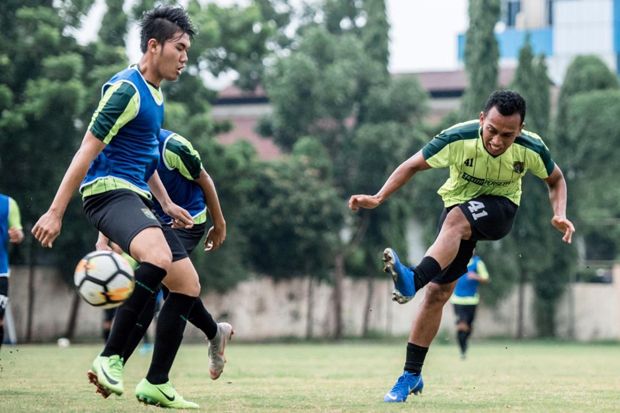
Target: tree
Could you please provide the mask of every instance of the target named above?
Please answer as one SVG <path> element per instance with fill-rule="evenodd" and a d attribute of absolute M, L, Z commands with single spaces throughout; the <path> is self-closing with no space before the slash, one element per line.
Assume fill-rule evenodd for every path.
<path fill-rule="evenodd" d="M 214 76 L 231 71 L 237 74 L 236 85 L 245 90 L 253 90 L 263 81 L 265 62 L 273 54 L 288 46 L 290 42 L 285 30 L 290 24 L 292 10 L 287 0 L 254 0 L 247 6 L 234 5 L 227 7 L 222 7 L 212 3 L 204 7 L 197 1 L 192 2 L 189 11 L 202 34 L 196 38 L 190 54 L 197 57 L 197 68 L 202 71 L 207 71 Z"/>
<path fill-rule="evenodd" d="M 537 58 L 534 57 L 529 34 L 526 37 L 524 46 L 520 49 L 518 64 L 513 82 L 511 87 L 522 95 L 526 101 L 527 105 L 526 124 L 526 129 L 545 137 L 549 129 L 550 105 L 550 88 L 551 82 L 547 73 L 545 60 L 543 55 Z"/>
<path fill-rule="evenodd" d="M 539 334 L 543 336 L 555 336 L 555 315 L 557 311 L 558 302 L 565 290 L 569 280 L 562 265 L 558 265 L 552 260 L 554 256 L 565 254 L 567 247 L 558 242 L 552 228 L 548 225 L 550 213 L 547 191 L 538 179 L 528 175 L 523 180 L 523 197 L 514 228 L 509 238 L 510 249 L 518 253 L 518 259 L 514 262 L 521 293 L 526 280 L 533 283 L 535 295 L 534 312 L 536 316 L 536 323 Z M 548 129 L 550 84 L 543 57 L 535 60 L 528 35 L 519 55 L 519 61 L 512 87 L 524 97 L 527 103 L 526 125 L 527 129 L 543 136 Z M 522 323 L 518 329 L 518 337 L 523 337 Z M 520 308 L 520 321 L 524 320 L 522 316 L 524 309 Z M 554 248 L 560 250 L 555 253 Z"/>
<path fill-rule="evenodd" d="M 0 41 L 0 113 L 0 165 L 6 173 L 0 174 L 0 186 L 20 203 L 25 231 L 29 230 L 51 200 L 50 185 L 57 185 L 80 139 L 81 116 L 86 105 L 84 78 L 87 68 L 83 54 L 84 50 L 68 33 L 92 5 L 92 1 L 66 2 L 33 1 L 23 2 L 3 2 L 1 8 L 3 35 Z M 94 237 L 84 229 L 85 220 L 79 212 L 79 206 L 74 201 L 68 208 L 62 238 L 58 239 L 53 251 L 44 251 L 31 242 L 26 257 L 18 257 L 17 262 L 28 262 L 32 269 L 39 262 L 58 265 L 65 281 L 72 283 L 73 266 L 88 250 L 88 245 L 93 245 Z M 29 282 L 29 312 L 27 316 L 27 341 L 30 337 L 34 310 L 34 285 L 31 278 Z M 40 162 L 49 159 L 54 162 Z"/>
<path fill-rule="evenodd" d="M 557 115 L 554 124 L 554 140 L 561 152 L 559 152 L 569 184 L 573 178 L 576 170 L 579 166 L 577 153 L 582 153 L 584 148 L 589 145 L 580 138 L 569 133 L 571 126 L 568 121 L 568 114 L 572 98 L 578 94 L 600 90 L 619 89 L 618 79 L 609 69 L 601 59 L 595 56 L 577 56 L 571 63 L 568 68 L 559 94 Z"/>
<path fill-rule="evenodd" d="M 553 129 L 553 142 L 556 148 L 556 157 L 562 166 L 571 198 L 568 207 L 568 212 L 579 231 L 576 242 L 584 247 L 585 257 L 598 255 L 599 251 L 608 251 L 606 255 L 607 259 L 615 258 L 615 246 L 617 241 L 613 238 L 613 231 L 600 231 L 602 224 L 607 228 L 616 228 L 614 220 L 605 224 L 598 220 L 589 218 L 601 210 L 599 200 L 605 198 L 613 200 L 615 191 L 609 189 L 607 179 L 611 179 L 606 171 L 607 164 L 599 163 L 595 158 L 613 154 L 614 144 L 614 132 L 609 133 L 609 127 L 615 124 L 613 112 L 615 105 L 608 97 L 587 97 L 590 93 L 598 91 L 616 91 L 619 87 L 617 78 L 597 56 L 577 56 L 567 69 L 558 100 L 558 109 Z M 556 254 L 556 268 L 563 272 L 571 281 L 575 281 L 577 269 L 576 254 Z M 600 135 L 590 134 L 596 128 L 608 128 L 607 133 Z M 585 107 L 582 102 L 593 103 L 591 108 Z M 595 124 L 595 119 L 600 119 L 605 124 Z M 569 309 L 573 319 L 572 304 Z M 571 304 L 575 300 L 570 294 Z M 590 117 L 580 119 L 581 115 Z M 601 112 L 592 112 L 593 108 Z M 588 128 L 583 126 L 588 122 Z"/>
<path fill-rule="evenodd" d="M 581 143 L 573 148 L 572 157 L 574 165 L 571 191 L 579 194 L 573 203 L 579 218 L 580 231 L 586 242 L 588 258 L 596 260 L 616 260 L 620 250 L 620 226 L 618 225 L 620 193 L 616 186 L 609 183 L 615 181 L 616 171 L 612 166 L 620 154 L 616 145 L 619 135 L 616 125 L 620 114 L 620 106 L 619 102 L 620 89 L 603 90 L 581 93 L 573 97 L 570 101 L 566 120 L 570 125 L 568 132 L 567 141 Z"/>
<path fill-rule="evenodd" d="M 473 118 L 479 113 L 488 96 L 497 86 L 499 47 L 494 34 L 494 29 L 500 15 L 500 0 L 469 0 L 469 26 L 466 33 L 465 56 L 465 67 L 468 77 L 469 83 L 462 101 L 462 111 L 465 118 Z"/>
<path fill-rule="evenodd" d="M 333 186 L 343 205 L 350 194 L 366 190 L 376 191 L 392 169 L 409 155 L 412 147 L 421 147 L 420 133 L 417 127 L 425 109 L 425 95 L 416 79 L 400 79 L 393 82 L 387 74 L 385 53 L 370 53 L 364 42 L 371 38 L 388 38 L 382 16 L 364 19 L 367 10 L 384 10 L 383 2 L 327 1 L 319 12 L 309 14 L 314 16 L 325 15 L 324 21 L 313 19 L 303 27 L 294 43 L 296 46 L 289 56 L 278 58 L 267 74 L 266 87 L 275 111 L 266 130 L 272 130 L 275 141 L 285 150 L 291 150 L 302 137 L 310 136 L 323 146 L 333 168 L 333 180 L 325 183 Z M 351 218 L 342 216 L 335 228 L 344 229 L 347 236 L 342 238 L 333 261 L 334 307 L 335 324 L 334 337 L 339 338 L 343 333 L 341 314 L 342 282 L 346 270 L 369 279 L 369 291 L 372 291 L 372 279 L 377 275 L 379 251 L 391 242 L 404 246 L 404 223 L 411 211 L 398 200 L 405 196 L 404 191 L 379 210 L 364 212 Z"/>

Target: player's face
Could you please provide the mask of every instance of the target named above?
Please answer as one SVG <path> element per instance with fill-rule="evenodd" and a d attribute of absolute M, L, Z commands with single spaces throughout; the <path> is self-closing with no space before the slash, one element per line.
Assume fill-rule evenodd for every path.
<path fill-rule="evenodd" d="M 191 45 L 190 39 L 188 34 L 179 31 L 170 39 L 166 41 L 163 45 L 157 44 L 158 52 L 160 53 L 155 53 L 156 58 L 155 61 L 158 72 L 161 78 L 169 81 L 173 81 L 177 79 L 185 68 L 188 58 L 188 51 Z"/>
<path fill-rule="evenodd" d="M 498 156 L 504 153 L 514 142 L 521 132 L 523 124 L 519 112 L 508 116 L 503 115 L 493 106 L 486 115 L 482 112 L 480 115 L 480 123 L 482 130 L 482 138 L 484 146 L 488 153 L 494 156 Z"/>

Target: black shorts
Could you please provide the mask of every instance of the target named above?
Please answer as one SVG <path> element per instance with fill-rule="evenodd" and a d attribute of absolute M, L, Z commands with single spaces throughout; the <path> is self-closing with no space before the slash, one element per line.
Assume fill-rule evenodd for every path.
<path fill-rule="evenodd" d="M 174 232 L 177 236 L 182 244 L 187 254 L 190 255 L 191 253 L 200 242 L 204 236 L 206 227 L 206 222 L 201 224 L 195 224 L 192 228 L 188 229 L 182 228 L 175 228 Z"/>
<path fill-rule="evenodd" d="M 83 208 L 88 220 L 92 224 L 112 241 L 120 246 L 125 252 L 129 253 L 129 247 L 134 237 L 143 230 L 150 227 L 157 227 L 161 228 L 172 253 L 174 262 L 188 257 L 186 250 L 172 228 L 168 225 L 161 223 L 153 210 L 153 202 L 132 191 L 124 190 L 114 190 L 86 197 L 83 202 Z"/>
<path fill-rule="evenodd" d="M 518 206 L 507 198 L 500 196 L 484 195 L 461 204 L 457 205 L 467 218 L 472 228 L 472 235 L 470 240 L 474 241 L 483 240 L 498 240 L 504 237 L 510 232 L 517 212 Z M 441 220 L 440 227 L 445 217 L 452 207 L 445 210 Z"/>
<path fill-rule="evenodd" d="M 454 304 L 454 311 L 456 318 L 456 325 L 464 321 L 468 326 L 472 326 L 475 316 L 477 305 L 470 305 Z"/>
<path fill-rule="evenodd" d="M 439 275 L 431 280 L 438 284 L 450 284 L 467 272 L 467 265 L 473 254 L 474 249 L 478 240 L 497 240 L 502 238 L 510 232 L 517 212 L 518 206 L 508 199 L 500 196 L 483 195 L 467 202 L 444 209 L 439 221 L 439 229 L 440 231 L 448 213 L 452 208 L 459 207 L 466 217 L 472 227 L 472 237 L 468 240 L 461 240 L 458 252 L 451 264 Z"/>

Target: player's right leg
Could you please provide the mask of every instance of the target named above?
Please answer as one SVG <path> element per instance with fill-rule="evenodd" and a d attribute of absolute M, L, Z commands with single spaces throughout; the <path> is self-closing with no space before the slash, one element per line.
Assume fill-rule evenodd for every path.
<path fill-rule="evenodd" d="M 122 356 L 128 337 L 145 305 L 157 289 L 171 264 L 172 255 L 163 233 L 159 222 L 151 211 L 149 201 L 129 190 L 114 190 L 87 197 L 84 201 L 84 209 L 87 217 L 92 224 L 125 251 L 129 251 L 136 260 L 141 263 L 134 273 L 136 285 L 132 294 L 118 309 L 109 337 L 101 354 L 95 358 L 92 368 L 88 375 L 90 381 L 97 386 L 98 392 L 105 396 L 111 393 L 119 395 L 123 393 L 123 361 Z"/>

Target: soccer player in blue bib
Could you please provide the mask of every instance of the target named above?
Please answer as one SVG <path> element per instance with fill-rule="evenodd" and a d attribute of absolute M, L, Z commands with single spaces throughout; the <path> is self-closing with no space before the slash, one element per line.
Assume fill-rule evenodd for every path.
<path fill-rule="evenodd" d="M 193 218 L 194 224 L 192 228 L 174 228 L 174 232 L 180 240 L 185 252 L 190 255 L 205 235 L 204 251 L 213 251 L 219 248 L 226 238 L 226 223 L 222 212 L 214 182 L 204 168 L 199 154 L 187 139 L 178 134 L 162 129 L 159 136 L 160 160 L 157 171 L 172 201 L 187 210 Z M 224 348 L 234 332 L 230 323 L 216 323 L 198 296 L 187 319 L 205 334 L 209 348 L 209 370 L 211 378 L 215 381 L 221 374 L 225 365 Z M 146 332 L 155 314 L 156 298 L 153 297 L 141 314 L 139 320 L 130 337 L 123 352 L 125 364 Z M 172 218 L 167 215 L 159 203 L 155 202 L 155 211 L 159 219 L 166 225 L 172 225 Z M 110 249 L 109 239 L 100 233 L 97 243 L 97 249 Z M 208 212 L 214 224 L 206 231 Z"/>
<path fill-rule="evenodd" d="M 562 240 L 570 244 L 574 230 L 572 222 L 566 218 L 567 187 L 559 166 L 553 161 L 547 148 L 539 136 L 523 129 L 527 104 L 517 92 L 501 90 L 491 94 L 477 120 L 461 123 L 443 131 L 393 172 L 376 195 L 352 195 L 348 204 L 352 210 L 376 208 L 417 173 L 430 168 L 450 168 L 450 177 L 438 192 L 444 202 L 444 209 L 441 217 L 439 234 L 417 267 L 413 268 L 403 265 L 394 250 L 386 247 L 383 257 L 385 271 L 391 274 L 395 287 L 393 293 L 394 301 L 406 303 L 422 288 L 427 285 L 427 290 L 419 312 L 412 325 L 408 341 L 404 371 L 393 387 L 384 397 L 385 402 L 405 402 L 409 394 L 421 392 L 423 387 L 421 372 L 427 351 L 439 328 L 443 307 L 451 295 L 456 281 L 465 271 L 478 240 L 499 240 L 509 233 L 520 201 L 522 177 L 528 170 L 547 183 L 553 215 L 550 223 L 563 234 Z"/>
<path fill-rule="evenodd" d="M 13 198 L 0 193 L 0 348 L 4 340 L 4 317 L 8 301 L 9 279 L 10 272 L 9 263 L 9 243 L 19 244 L 23 241 L 24 237 L 21 223 L 19 207 Z"/>
<path fill-rule="evenodd" d="M 457 340 L 459 344 L 462 359 L 465 358 L 468 346 L 468 339 L 472 332 L 476 310 L 480 300 L 478 289 L 480 283 L 489 283 L 489 274 L 486 265 L 479 256 L 474 253 L 467 266 L 467 272 L 458 279 L 452 295 L 450 301 L 453 305 L 456 318 L 457 332 Z"/>
<path fill-rule="evenodd" d="M 164 114 L 163 97 L 160 87 L 162 80 L 175 81 L 185 68 L 194 28 L 184 8 L 165 6 L 146 12 L 141 23 L 141 58 L 139 64 L 117 73 L 102 87 L 102 97 L 80 146 L 67 170 L 49 209 L 34 226 L 32 232 L 44 247 L 51 247 L 60 232 L 63 215 L 73 193 L 79 186 L 86 216 L 95 227 L 140 263 L 135 273 L 136 287 L 133 293 L 118 309 L 109 337 L 101 354 L 96 357 L 88 374 L 90 380 L 104 396 L 123 393 L 123 350 L 140 314 L 163 280 L 170 293 L 160 312 L 153 356 L 148 373 L 135 389 L 136 398 L 144 402 L 174 408 L 199 408 L 197 404 L 185 400 L 170 383 L 168 375 L 181 342 L 187 318 L 200 292 L 198 275 L 171 227 L 160 223 L 153 209 L 153 194 L 176 226 L 191 228 L 193 221 L 189 213 L 171 201 L 156 171 L 159 158 L 159 136 Z"/>

